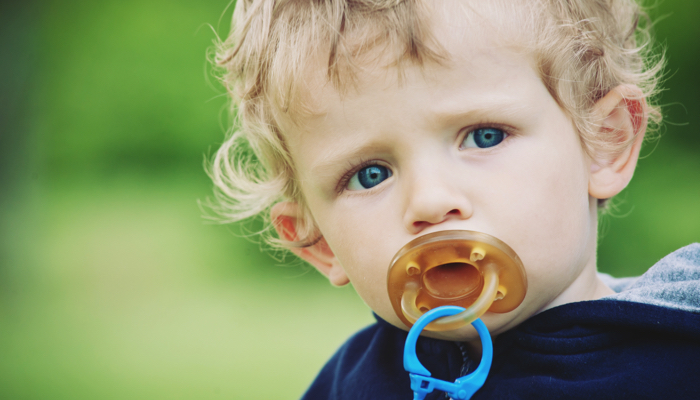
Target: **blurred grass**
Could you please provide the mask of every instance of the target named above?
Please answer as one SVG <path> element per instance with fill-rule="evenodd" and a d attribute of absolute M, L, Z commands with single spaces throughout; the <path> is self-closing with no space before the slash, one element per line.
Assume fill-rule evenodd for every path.
<path fill-rule="evenodd" d="M 325 359 L 347 336 L 372 318 L 351 289 L 334 290 L 318 276 L 299 278 L 300 268 L 284 268 L 262 255 L 250 243 L 232 236 L 226 228 L 202 224 L 194 199 L 202 192 L 202 185 L 173 177 L 156 181 L 127 177 L 99 186 L 63 181 L 31 208 L 32 215 L 15 214 L 19 246 L 12 249 L 21 256 L 21 269 L 9 276 L 15 287 L 12 294 L 4 298 L 0 330 L 0 386 L 4 398 L 71 398 L 169 398 L 298 398 Z"/>
<path fill-rule="evenodd" d="M 202 159 L 224 139 L 225 99 L 215 85 L 207 85 L 205 52 L 215 37 L 207 23 L 223 34 L 227 31 L 230 11 L 218 22 L 228 2 L 176 0 L 79 2 L 6 2 L 0 5 L 0 71 L 3 77 L 0 93 L 0 269 L 0 398 L 15 399 L 190 399 L 297 399 L 322 365 L 344 339 L 373 319 L 351 288 L 336 289 L 302 264 L 273 261 L 258 245 L 235 235 L 242 229 L 203 223 L 196 201 L 210 196 L 211 186 L 202 170 Z M 646 145 L 643 159 L 629 188 L 616 201 L 618 208 L 604 218 L 599 250 L 599 269 L 617 275 L 638 275 L 667 253 L 700 238 L 700 99 L 696 95 L 700 82 L 694 67 L 699 63 L 700 3 L 675 0 L 661 3 L 651 16 L 669 15 L 656 24 L 657 38 L 668 47 L 669 71 L 662 102 L 669 122 L 660 141 Z"/>

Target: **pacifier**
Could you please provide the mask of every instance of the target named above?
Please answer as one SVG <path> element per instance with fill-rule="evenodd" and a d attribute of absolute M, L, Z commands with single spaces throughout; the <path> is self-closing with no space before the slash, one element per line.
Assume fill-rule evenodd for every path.
<path fill-rule="evenodd" d="M 462 230 L 452 230 L 433 233 L 415 239 L 399 250 L 390 265 L 388 276 L 388 291 L 395 314 L 410 328 L 404 348 L 404 369 L 408 371 L 415 400 L 421 400 L 434 389 L 444 391 L 452 398 L 458 400 L 469 400 L 486 381 L 493 357 L 492 341 L 488 330 L 479 317 L 487 311 L 502 313 L 511 311 L 522 303 L 527 289 L 527 282 L 523 265 L 516 253 L 507 244 L 492 236 L 478 232 Z M 415 349 L 418 338 L 423 330 L 442 331 L 452 330 L 471 323 L 478 332 L 482 345 L 482 357 L 478 367 L 472 373 L 449 382 L 431 377 L 431 373 L 418 360 Z"/>
<path fill-rule="evenodd" d="M 447 331 L 469 324 L 486 312 L 503 313 L 511 311 L 520 305 L 526 294 L 527 282 L 523 264 L 515 252 L 504 242 L 485 233 L 463 230 L 448 230 L 425 235 L 410 242 L 398 251 L 391 263 L 388 274 L 388 292 L 393 309 L 402 322 L 410 327 L 426 312 L 439 306 L 450 305 L 464 307 L 464 311 L 457 314 L 440 318 L 427 325 L 425 329 L 433 331 Z"/>

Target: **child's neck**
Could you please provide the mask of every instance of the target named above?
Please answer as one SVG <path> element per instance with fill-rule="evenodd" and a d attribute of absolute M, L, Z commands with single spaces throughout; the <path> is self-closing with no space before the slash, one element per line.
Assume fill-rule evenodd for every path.
<path fill-rule="evenodd" d="M 587 267 L 572 283 L 569 287 L 568 287 L 551 302 L 539 312 L 565 304 L 582 301 L 586 301 L 597 300 L 605 296 L 616 293 L 601 281 L 597 274 L 595 265 Z"/>

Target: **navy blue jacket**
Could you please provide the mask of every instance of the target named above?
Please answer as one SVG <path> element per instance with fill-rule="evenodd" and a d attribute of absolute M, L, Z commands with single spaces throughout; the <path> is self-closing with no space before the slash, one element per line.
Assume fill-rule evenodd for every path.
<path fill-rule="evenodd" d="M 617 299 L 614 295 L 600 300 L 572 303 L 553 308 L 536 315 L 518 326 L 498 336 L 494 341 L 494 358 L 488 380 L 472 399 L 700 399 L 700 312 L 694 307 L 700 303 L 697 295 L 700 285 L 700 244 L 682 249 L 663 260 L 648 272 L 652 278 L 638 280 L 620 295 L 647 297 L 651 299 L 648 303 Z M 407 333 L 378 318 L 377 322 L 356 334 L 346 342 L 323 368 L 302 399 L 359 400 L 363 399 L 408 400 L 412 398 L 408 375 L 403 368 L 403 348 Z M 452 381 L 476 368 L 478 362 L 470 359 L 463 344 L 422 337 L 417 342 L 417 354 L 423 365 L 437 378 Z M 657 304 L 681 296 L 677 308 Z M 425 399 L 446 399 L 444 392 L 434 391 Z M 683 273 L 678 272 L 678 260 L 666 260 L 674 255 L 681 258 Z M 682 286 L 690 289 L 682 293 L 677 289 Z M 664 295 L 670 288 L 675 288 L 670 296 Z M 658 275 L 665 276 L 660 283 Z"/>

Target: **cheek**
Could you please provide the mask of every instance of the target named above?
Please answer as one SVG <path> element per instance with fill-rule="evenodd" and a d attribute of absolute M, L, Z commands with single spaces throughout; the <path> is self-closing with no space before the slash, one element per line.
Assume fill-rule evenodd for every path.
<path fill-rule="evenodd" d="M 491 199 L 502 199 L 497 205 L 498 209 L 488 210 L 495 215 L 506 214 L 505 218 L 518 223 L 526 236 L 530 234 L 550 236 L 555 236 L 570 229 L 572 224 L 578 225 L 585 220 L 588 205 L 587 180 L 585 176 L 583 163 L 576 159 L 568 158 L 564 155 L 546 151 L 538 154 L 533 151 L 513 162 L 511 168 L 501 176 L 495 177 L 491 180 L 499 183 L 492 185 L 490 203 L 495 203 Z"/>
<path fill-rule="evenodd" d="M 572 137 L 561 137 L 549 141 L 547 146 L 542 146 L 542 140 L 534 140 L 514 146 L 507 154 L 508 165 L 497 168 L 501 173 L 497 176 L 489 176 L 489 180 L 480 183 L 488 186 L 487 195 L 477 200 L 484 206 L 483 213 L 491 222 L 494 234 L 515 249 L 528 269 L 528 275 L 533 274 L 533 281 L 540 279 L 540 274 L 548 274 L 555 265 L 560 269 L 562 264 L 570 266 L 577 264 L 584 251 L 590 232 L 588 188 L 585 159 L 580 149 L 577 137 L 571 132 Z"/>
<path fill-rule="evenodd" d="M 525 264 L 532 291 L 546 296 L 546 293 L 557 294 L 575 278 L 586 263 L 592 226 L 590 216 L 587 178 L 584 159 L 578 148 L 571 146 L 570 151 L 546 152 L 538 157 L 538 162 L 533 161 L 531 170 L 517 174 L 523 192 L 519 197 L 522 204 L 521 214 L 511 214 L 512 227 L 519 232 L 514 232 L 514 248 Z M 557 149 L 567 149 L 561 146 Z"/>
<path fill-rule="evenodd" d="M 388 214 L 376 211 L 382 207 L 365 208 L 359 207 L 343 207 L 342 202 L 318 216 L 318 221 L 324 221 L 319 226 L 335 255 L 340 262 L 356 290 L 366 303 L 376 311 L 382 303 L 388 301 L 388 296 L 386 292 L 386 277 L 390 261 L 394 254 L 400 247 L 394 246 L 391 233 L 397 228 L 391 226 Z M 363 213 L 358 217 L 357 212 Z"/>

